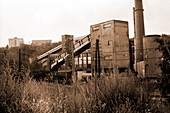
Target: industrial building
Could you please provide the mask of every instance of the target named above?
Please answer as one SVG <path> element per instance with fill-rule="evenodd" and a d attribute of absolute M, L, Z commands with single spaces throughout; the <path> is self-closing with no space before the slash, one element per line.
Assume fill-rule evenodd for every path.
<path fill-rule="evenodd" d="M 22 44 L 24 44 L 24 42 L 23 38 L 19 38 L 15 37 L 14 38 L 10 38 L 9 41 L 9 45 L 10 49 L 12 47 L 17 47 L 21 45 Z"/>
<path fill-rule="evenodd" d="M 143 78 L 147 77 L 148 78 L 152 78 L 161 77 L 162 75 L 162 71 L 160 67 L 161 66 L 159 66 L 162 61 L 162 52 L 159 51 L 158 46 L 159 48 L 159 43 L 156 41 L 160 39 L 167 41 L 170 41 L 170 36 L 166 35 L 162 34 L 164 35 L 145 35 L 143 38 L 143 60 L 137 63 L 137 64 L 138 65 L 134 64 L 134 68 L 138 73 L 138 77 L 142 77 Z"/>
<path fill-rule="evenodd" d="M 128 69 L 130 65 L 129 48 L 129 37 L 128 22 L 124 21 L 117 20 L 113 20 L 109 21 L 93 25 L 90 27 L 91 41 L 91 55 L 92 53 L 91 61 L 92 61 L 91 65 L 93 71 L 95 68 L 95 62 L 96 40 L 99 40 L 99 53 L 101 66 L 100 68 L 105 70 L 103 71 L 107 71 L 108 69 L 115 68 L 116 70 L 127 69 Z"/>
<path fill-rule="evenodd" d="M 167 35 L 149 35 L 145 35 L 144 21 L 143 10 L 144 12 L 143 5 L 143 0 L 135 0 L 135 6 L 133 14 L 134 14 L 134 32 L 135 36 L 134 41 L 134 54 L 135 52 L 134 67 L 135 71 L 138 73 L 138 77 L 147 78 L 154 78 L 161 77 L 162 75 L 162 70 L 161 70 L 159 65 L 162 61 L 161 62 L 162 53 L 158 50 L 159 44 L 160 43 L 156 42 L 157 39 L 161 39 L 169 41 L 170 37 Z"/>
<path fill-rule="evenodd" d="M 43 44 L 52 44 L 52 40 L 32 40 L 32 41 L 31 45 L 35 46 L 39 46 Z"/>
<path fill-rule="evenodd" d="M 72 71 L 71 69 L 75 68 L 76 71 L 83 71 L 85 74 L 86 72 L 89 77 L 89 73 L 95 74 L 96 73 L 101 73 L 105 74 L 110 73 L 117 74 L 123 72 L 127 73 L 131 71 L 136 72 L 138 77 L 145 78 L 152 78 L 159 77 L 163 74 L 159 66 L 161 62 L 162 53 L 158 49 L 159 43 L 155 40 L 160 39 L 170 41 L 170 35 L 145 35 L 143 8 L 142 0 L 135 0 L 135 7 L 133 11 L 134 17 L 134 30 L 135 34 L 134 38 L 129 39 L 128 21 L 112 20 L 96 24 L 90 26 L 90 34 L 85 36 L 76 38 L 72 35 L 62 35 L 62 45 L 56 47 L 37 57 L 37 60 L 47 67 L 49 71 L 59 71 L 63 69 L 63 65 Z"/>

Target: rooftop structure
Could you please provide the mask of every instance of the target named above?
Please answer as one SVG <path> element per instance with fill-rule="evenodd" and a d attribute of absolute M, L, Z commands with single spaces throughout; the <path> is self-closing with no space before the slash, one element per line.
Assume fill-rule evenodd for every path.
<path fill-rule="evenodd" d="M 52 42 L 52 40 L 32 40 L 32 45 L 39 46 L 43 44 L 47 44 L 47 43 L 51 44 Z"/>

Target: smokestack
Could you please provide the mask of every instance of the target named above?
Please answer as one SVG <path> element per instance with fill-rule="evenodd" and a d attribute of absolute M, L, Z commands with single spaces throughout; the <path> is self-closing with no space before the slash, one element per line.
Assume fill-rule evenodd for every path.
<path fill-rule="evenodd" d="M 143 61 L 143 37 L 145 34 L 144 25 L 144 21 L 143 10 L 144 12 L 143 7 L 143 5 L 142 0 L 135 0 L 134 16 L 135 18 L 135 30 L 134 28 L 135 32 L 135 41 L 136 49 L 135 47 L 136 51 L 135 49 L 136 55 L 135 53 L 136 57 L 135 57 L 136 59 L 136 63 L 142 61 Z"/>

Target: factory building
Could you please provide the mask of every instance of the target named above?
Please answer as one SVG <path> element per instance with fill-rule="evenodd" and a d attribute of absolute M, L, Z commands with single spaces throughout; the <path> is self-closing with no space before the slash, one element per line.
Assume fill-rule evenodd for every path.
<path fill-rule="evenodd" d="M 143 55 L 145 66 L 145 76 L 149 77 L 153 77 L 157 76 L 160 77 L 162 75 L 160 66 L 159 65 L 160 61 L 161 63 L 161 58 L 162 54 L 161 53 L 158 49 L 159 43 L 156 42 L 157 39 L 165 38 L 159 35 L 146 35 L 148 36 L 144 36 L 143 39 Z"/>
<path fill-rule="evenodd" d="M 24 42 L 23 38 L 19 38 L 15 37 L 14 38 L 10 38 L 9 41 L 9 47 L 18 47 L 22 44 L 24 44 Z"/>
<path fill-rule="evenodd" d="M 52 40 L 32 40 L 32 44 L 31 45 L 35 46 L 39 46 L 43 44 L 52 44 Z"/>
<path fill-rule="evenodd" d="M 39 56 L 38 59 L 40 61 L 46 62 L 51 54 L 56 54 L 54 58 L 50 62 L 50 68 L 53 70 L 60 70 L 63 64 L 64 64 L 72 69 L 73 63 L 76 71 L 79 71 L 95 73 L 98 70 L 106 73 L 110 72 L 118 74 L 122 72 L 127 72 L 130 70 L 134 72 L 135 71 L 137 76 L 144 78 L 146 77 L 151 78 L 159 77 L 162 75 L 162 71 L 159 65 L 162 61 L 161 62 L 162 52 L 158 51 L 159 43 L 155 40 L 160 39 L 170 41 L 170 35 L 145 35 L 144 23 L 143 8 L 142 0 L 135 0 L 134 17 L 134 38 L 129 39 L 128 21 L 112 20 L 96 24 L 90 26 L 90 34 L 86 36 L 79 37 L 74 39 L 73 35 L 62 35 L 62 44 L 55 48 Z M 74 54 L 74 63 L 73 61 L 73 52 Z"/>
<path fill-rule="evenodd" d="M 129 69 L 130 64 L 129 45 L 129 37 L 128 22 L 124 21 L 116 20 L 113 20 L 109 21 L 93 25 L 90 27 L 91 41 L 91 66 L 93 70 L 95 69 L 95 65 L 96 57 L 95 58 L 96 52 L 96 40 L 99 40 L 99 52 L 101 67 L 99 68 L 106 70 L 111 68 L 118 71 L 119 69 L 119 71 L 127 69 Z"/>
<path fill-rule="evenodd" d="M 143 37 L 143 61 L 137 63 L 137 65 L 134 65 L 135 71 L 137 67 L 138 77 L 146 78 L 144 77 L 148 78 L 152 78 L 161 77 L 162 75 L 162 69 L 161 71 L 160 65 L 162 62 L 162 53 L 163 52 L 159 51 L 158 46 L 159 48 L 159 43 L 156 41 L 161 39 L 164 40 L 165 40 L 169 42 L 170 40 L 170 36 L 166 35 L 147 35 Z"/>
<path fill-rule="evenodd" d="M 161 77 L 162 75 L 162 71 L 159 65 L 162 63 L 161 59 L 162 55 L 161 51 L 158 50 L 159 44 L 156 40 L 159 39 L 170 41 L 170 37 L 167 35 L 145 35 L 144 23 L 143 8 L 143 3 L 142 5 L 143 0 L 135 0 L 134 17 L 134 29 L 135 35 L 134 42 L 134 54 L 135 52 L 134 67 L 135 71 L 138 73 L 138 77 L 142 77 L 143 78 L 147 77 L 148 78 L 152 78 Z M 133 58 L 133 56 L 130 57 Z M 133 54 L 133 49 L 132 52 Z M 132 46 L 131 48 L 133 48 Z"/>

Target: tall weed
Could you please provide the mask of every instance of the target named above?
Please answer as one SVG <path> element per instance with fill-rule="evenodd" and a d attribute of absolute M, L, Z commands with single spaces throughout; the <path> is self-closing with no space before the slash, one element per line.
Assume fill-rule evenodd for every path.
<path fill-rule="evenodd" d="M 51 83 L 46 82 L 42 81 L 37 81 L 29 77 L 30 75 L 29 71 L 23 69 L 22 72 L 18 73 L 14 71 L 16 76 L 23 76 L 21 77 L 13 77 L 14 74 L 9 72 L 10 67 L 6 66 L 3 71 L 0 75 L 0 107 L 2 112 L 21 112 L 50 113 L 62 113 L 60 112 L 69 113 L 80 112 L 84 113 L 91 112 L 169 112 L 166 105 L 160 102 L 156 102 L 152 101 L 144 85 L 140 85 L 139 79 L 132 76 L 125 76 L 123 77 L 119 75 L 117 76 L 103 76 L 95 81 L 94 77 L 87 83 L 81 83 L 77 81 L 77 83 L 72 85 L 58 84 L 57 82 Z"/>

